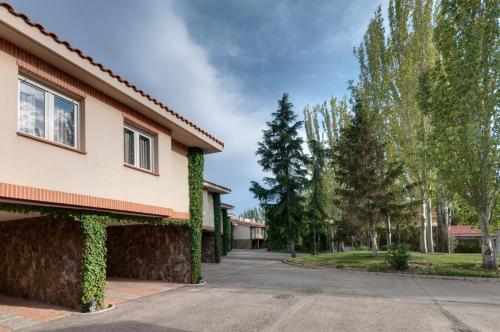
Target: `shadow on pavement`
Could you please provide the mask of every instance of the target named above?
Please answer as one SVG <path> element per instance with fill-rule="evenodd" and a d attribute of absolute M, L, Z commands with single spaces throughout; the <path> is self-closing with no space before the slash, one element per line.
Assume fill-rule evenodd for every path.
<path fill-rule="evenodd" d="M 65 331 L 80 332 L 94 332 L 113 331 L 128 332 L 126 331 L 134 332 L 138 331 L 161 332 L 184 332 L 188 330 L 185 330 L 156 325 L 135 321 L 121 321 L 114 323 L 107 323 L 87 325 L 79 327 L 71 326 L 62 328 L 54 329 L 50 329 L 50 331 L 54 331 L 61 332 Z"/>

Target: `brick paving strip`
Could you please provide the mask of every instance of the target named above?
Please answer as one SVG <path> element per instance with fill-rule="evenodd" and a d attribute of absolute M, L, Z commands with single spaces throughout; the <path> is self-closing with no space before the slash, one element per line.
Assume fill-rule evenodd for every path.
<path fill-rule="evenodd" d="M 0 295 L 0 332 L 9 331 L 14 330 L 33 325 L 72 315 L 76 312 L 72 310 L 23 299 Z"/>
<path fill-rule="evenodd" d="M 163 282 L 164 281 L 149 281 L 115 278 L 108 279 L 105 291 L 105 305 L 115 304 L 115 305 L 125 301 L 152 295 L 184 286 L 184 284 Z"/>
<path fill-rule="evenodd" d="M 0 295 L 0 332 L 6 332 L 46 322 L 80 313 L 71 309 L 49 305 L 38 302 L 8 296 Z M 105 305 L 115 305 L 126 301 L 135 299 L 182 287 L 184 284 L 161 282 L 163 281 L 146 281 L 130 279 L 120 279 L 112 278 L 107 281 L 105 292 Z"/>

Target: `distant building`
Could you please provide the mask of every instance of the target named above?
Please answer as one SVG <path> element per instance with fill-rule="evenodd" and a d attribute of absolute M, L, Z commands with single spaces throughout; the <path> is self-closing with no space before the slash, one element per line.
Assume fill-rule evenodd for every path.
<path fill-rule="evenodd" d="M 481 233 L 480 229 L 474 226 L 470 225 L 451 225 L 449 228 L 449 236 L 457 241 L 457 244 L 464 245 L 471 245 L 476 244 L 480 241 L 481 237 Z"/>
<path fill-rule="evenodd" d="M 233 237 L 234 241 L 233 246 L 237 249 L 256 249 L 265 247 L 266 233 L 266 226 L 265 221 L 259 221 L 254 219 L 238 218 L 235 217 L 237 216 L 231 215 L 231 221 L 233 225 Z"/>

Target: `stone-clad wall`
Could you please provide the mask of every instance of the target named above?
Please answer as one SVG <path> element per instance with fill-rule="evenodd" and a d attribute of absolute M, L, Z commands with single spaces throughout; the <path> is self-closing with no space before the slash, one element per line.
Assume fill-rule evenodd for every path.
<path fill-rule="evenodd" d="M 252 249 L 252 240 L 250 239 L 234 239 L 234 248 L 237 249 Z"/>
<path fill-rule="evenodd" d="M 189 227 L 179 226 L 127 225 L 129 226 L 116 226 L 107 228 L 107 276 L 114 277 L 133 278 L 147 280 L 161 280 L 187 283 L 191 283 L 191 239 Z"/>
<path fill-rule="evenodd" d="M 83 246 L 82 230 L 78 222 L 71 220 L 56 220 L 44 217 L 30 219 L 0 222 L 0 293 L 20 297 L 37 300 L 42 302 L 67 306 L 77 309 L 81 308 L 82 289 L 81 270 L 81 261 Z"/>
<path fill-rule="evenodd" d="M 214 233 L 212 232 L 203 232 L 202 237 L 202 262 L 205 263 L 215 263 L 215 240 Z"/>

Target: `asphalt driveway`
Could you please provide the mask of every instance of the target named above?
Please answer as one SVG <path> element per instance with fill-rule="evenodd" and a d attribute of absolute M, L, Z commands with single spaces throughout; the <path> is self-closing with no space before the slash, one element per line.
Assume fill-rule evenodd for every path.
<path fill-rule="evenodd" d="M 203 274 L 208 283 L 202 286 L 186 286 L 166 292 L 119 304 L 114 310 L 105 313 L 92 315 L 76 315 L 26 329 L 30 331 L 285 331 L 493 331 L 500 331 L 500 283 L 429 279 L 362 272 L 314 270 L 286 265 L 279 261 L 286 255 L 252 250 L 235 250 L 219 264 L 207 264 L 203 266 Z"/>

